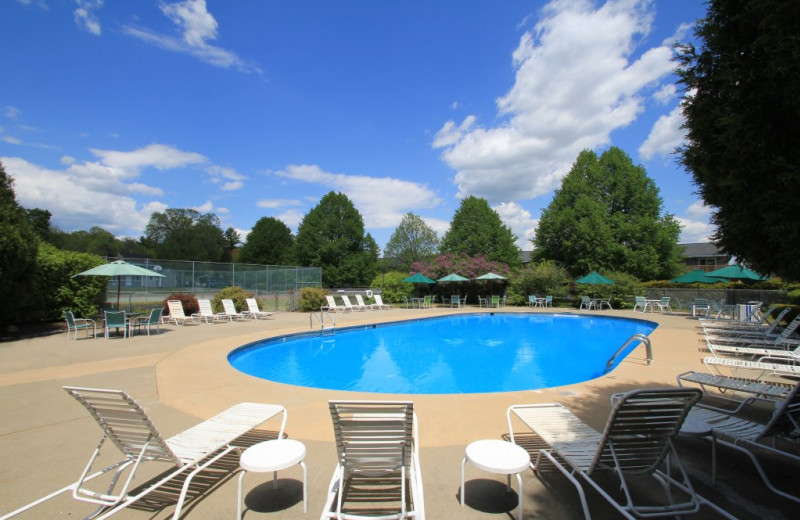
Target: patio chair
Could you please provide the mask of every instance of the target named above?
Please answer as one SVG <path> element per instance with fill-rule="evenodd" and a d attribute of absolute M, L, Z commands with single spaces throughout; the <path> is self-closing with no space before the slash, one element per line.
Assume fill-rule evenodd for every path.
<path fill-rule="evenodd" d="M 544 306 L 547 308 L 548 307 L 552 308 L 553 306 L 553 296 L 551 295 L 546 295 L 545 300 Z"/>
<path fill-rule="evenodd" d="M 712 427 L 710 439 L 712 443 L 712 483 L 716 482 L 716 445 L 721 445 L 738 451 L 748 456 L 767 487 L 776 494 L 800 504 L 800 495 L 787 492 L 777 488 L 768 477 L 756 454 L 761 451 L 777 455 L 781 460 L 800 466 L 800 457 L 797 453 L 800 428 L 800 383 L 797 383 L 782 402 L 776 403 L 775 411 L 767 424 L 761 424 L 731 413 L 708 408 L 701 404 L 688 415 L 694 420 L 703 422 Z M 794 447 L 789 450 L 786 445 Z"/>
<path fill-rule="evenodd" d="M 702 316 L 707 318 L 710 308 L 710 304 L 708 299 L 697 298 L 691 301 L 691 312 L 693 317 L 697 317 L 698 313 Z"/>
<path fill-rule="evenodd" d="M 596 309 L 595 302 L 594 300 L 587 296 L 582 296 L 581 299 L 581 303 L 579 307 L 579 310 L 587 309 L 586 310 Z"/>
<path fill-rule="evenodd" d="M 660 306 L 663 313 L 663 310 L 667 310 L 668 312 L 672 313 L 672 309 L 670 305 L 670 299 L 672 299 L 668 296 L 665 296 L 661 298 Z"/>
<path fill-rule="evenodd" d="M 64 311 L 68 330 L 67 340 L 69 339 L 70 333 L 74 332 L 74 340 L 77 340 L 79 330 L 87 330 L 87 337 L 89 337 L 89 330 L 91 327 L 92 333 L 91 337 L 95 337 L 96 333 L 96 320 L 85 318 L 75 318 L 72 311 Z"/>
<path fill-rule="evenodd" d="M 421 303 L 421 308 L 428 308 L 428 309 L 432 308 L 433 301 L 431 296 L 429 295 L 425 295 Z"/>
<path fill-rule="evenodd" d="M 169 311 L 169 315 L 162 317 L 161 322 L 167 324 L 174 323 L 181 326 L 185 325 L 187 322 L 193 324 L 200 324 L 200 319 L 197 315 L 186 316 L 183 309 L 182 302 L 179 300 L 168 300 L 167 304 Z"/>
<path fill-rule="evenodd" d="M 247 315 L 255 319 L 274 319 L 275 313 L 267 311 L 260 311 L 257 300 L 254 298 L 247 298 L 246 302 L 248 306 L 248 311 L 245 311 Z"/>
<path fill-rule="evenodd" d="M 212 308 L 210 300 L 206 299 L 198 299 L 199 313 L 192 314 L 192 316 L 197 318 L 206 323 L 225 322 L 225 321 L 232 322 L 234 318 L 224 313 L 215 313 Z"/>
<path fill-rule="evenodd" d="M 528 295 L 528 305 L 532 307 L 535 307 L 537 304 L 537 297 L 534 295 Z"/>
<path fill-rule="evenodd" d="M 423 492 L 417 441 L 418 437 L 417 424 L 412 401 L 330 401 L 329 406 L 333 424 L 338 460 L 329 488 L 321 519 L 378 518 L 412 518 L 421 520 L 425 519 Z"/>
<path fill-rule="evenodd" d="M 647 302 L 646 297 L 642 296 L 635 296 L 635 304 L 632 312 L 636 312 L 637 308 L 641 307 L 641 312 L 646 312 L 648 306 Z"/>
<path fill-rule="evenodd" d="M 326 295 L 326 300 L 328 304 L 327 306 L 323 306 L 322 309 L 323 310 L 335 312 L 345 312 L 352 309 L 349 309 L 343 305 L 336 305 L 335 299 L 333 295 Z"/>
<path fill-rule="evenodd" d="M 134 322 L 138 326 L 144 327 L 147 332 L 147 335 L 150 336 L 152 326 L 155 325 L 158 334 L 160 334 L 160 329 L 159 325 L 161 320 L 161 316 L 163 312 L 163 307 L 158 307 L 152 309 L 145 320 L 141 320 Z"/>
<path fill-rule="evenodd" d="M 103 431 L 103 436 L 77 481 L 55 492 L 16 510 L 2 518 L 6 519 L 15 516 L 65 492 L 70 491 L 75 499 L 99 505 L 97 520 L 106 518 L 146 497 L 150 493 L 187 472 L 172 519 L 179 518 L 192 479 L 199 473 L 233 451 L 238 451 L 237 439 L 257 426 L 282 413 L 283 417 L 278 438 L 283 437 L 287 415 L 284 406 L 270 404 L 240 403 L 197 425 L 167 439 L 162 437 L 143 408 L 123 391 L 65 386 L 65 390 L 85 407 Z M 141 464 L 152 461 L 168 463 L 175 469 L 134 495 L 128 493 Z M 108 439 L 125 457 L 120 461 L 90 474 L 103 446 Z M 112 471 L 114 475 L 108 488 L 101 492 L 96 492 L 86 487 L 87 482 Z M 128 474 L 119 490 L 115 491 L 126 470 Z"/>
<path fill-rule="evenodd" d="M 242 312 L 237 312 L 234 303 L 232 299 L 222 299 L 221 301 L 223 305 L 224 312 L 223 314 L 229 317 L 232 322 L 234 320 L 239 321 L 245 321 L 249 319 L 249 315 Z"/>
<path fill-rule="evenodd" d="M 626 518 L 633 519 L 637 516 L 673 516 L 697 512 L 701 505 L 707 505 L 727 518 L 736 518 L 695 492 L 674 447 L 674 441 L 689 410 L 702 397 L 699 389 L 680 389 L 664 388 L 634 390 L 614 397 L 612 401 L 613 406 L 603 433 L 598 432 L 587 425 L 565 407 L 557 403 L 514 405 L 508 408 L 507 417 L 512 443 L 514 439 L 512 414 L 519 419 L 547 444 L 548 448 L 540 449 L 530 467 L 541 477 L 542 457 L 548 459 L 575 487 L 579 494 L 585 518 L 590 519 L 590 514 L 584 491 L 578 477 L 589 484 Z M 628 483 L 629 479 L 638 481 L 646 476 L 651 476 L 662 485 L 668 502 L 664 505 L 645 505 L 635 503 Z M 625 497 L 625 503 L 618 502 L 595 480 L 594 475 L 604 469 L 618 478 Z M 673 500 L 673 490 L 679 490 L 683 499 L 679 503 Z M 671 475 L 669 465 L 673 473 L 678 470 L 680 481 Z"/>
<path fill-rule="evenodd" d="M 375 301 L 371 306 L 374 310 L 374 308 L 382 309 L 390 309 L 393 307 L 392 306 L 384 303 L 382 299 L 382 295 L 378 294 L 374 294 L 373 297 Z"/>
<path fill-rule="evenodd" d="M 123 338 L 127 339 L 130 332 L 130 321 L 126 316 L 125 311 L 104 311 L 104 338 L 108 340 L 110 329 L 115 329 L 118 333 L 119 329 L 123 329 Z"/>
<path fill-rule="evenodd" d="M 461 306 L 461 299 L 459 295 L 452 295 L 450 299 L 450 306 L 452 307 L 456 307 L 460 308 Z"/>

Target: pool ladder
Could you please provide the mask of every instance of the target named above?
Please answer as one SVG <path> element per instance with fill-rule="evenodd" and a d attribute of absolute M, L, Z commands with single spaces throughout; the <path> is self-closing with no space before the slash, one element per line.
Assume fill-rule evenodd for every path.
<path fill-rule="evenodd" d="M 314 319 L 319 323 L 320 329 L 323 333 L 326 331 L 335 332 L 335 321 L 331 315 L 325 310 L 321 309 L 319 315 L 315 313 L 310 313 L 309 318 L 310 328 L 314 328 Z M 326 318 L 327 316 L 328 323 L 326 323 Z"/>
<path fill-rule="evenodd" d="M 607 362 L 604 374 L 608 373 L 611 369 L 616 359 L 631 343 L 636 342 L 644 343 L 646 351 L 646 357 L 647 365 L 649 365 L 653 362 L 652 347 L 649 338 L 645 334 L 639 333 L 629 338 L 615 353 Z"/>

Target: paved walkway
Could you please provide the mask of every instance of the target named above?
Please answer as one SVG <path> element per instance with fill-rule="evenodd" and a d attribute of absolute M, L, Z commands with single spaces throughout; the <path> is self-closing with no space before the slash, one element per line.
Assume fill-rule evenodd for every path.
<path fill-rule="evenodd" d="M 64 334 L 0 344 L 0 515 L 77 479 L 101 433 L 84 409 L 62 392 L 62 384 L 124 389 L 145 407 L 164 436 L 172 435 L 238 402 L 249 401 L 283 404 L 288 411 L 287 435 L 304 442 L 308 449 L 309 513 L 302 515 L 300 469 L 282 471 L 277 492 L 255 473 L 246 479 L 247 519 L 318 518 L 336 458 L 327 404 L 328 399 L 376 399 L 375 394 L 310 389 L 265 381 L 238 372 L 227 364 L 226 356 L 233 348 L 267 337 L 310 330 L 309 314 L 280 312 L 274 320 L 162 328 L 161 335 L 148 337 L 67 340 Z M 506 493 L 503 476 L 472 471 L 467 474 L 467 507 L 459 504 L 460 464 L 466 444 L 480 438 L 501 438 L 508 433 L 505 412 L 510 404 L 561 401 L 589 424 L 601 431 L 609 412 L 610 394 L 644 386 L 674 386 L 676 374 L 690 369 L 704 370 L 695 320 L 683 315 L 642 314 L 625 311 L 599 311 L 603 314 L 651 319 L 661 324 L 651 335 L 655 362 L 647 367 L 643 347 L 638 348 L 610 374 L 585 383 L 535 391 L 458 395 L 396 395 L 379 397 L 413 399 L 419 419 L 421 459 L 428 519 L 483 519 L 516 517 L 516 492 Z M 753 474 L 745 458 L 724 451 L 720 465 L 720 480 L 715 487 L 710 486 L 708 446 L 699 440 L 682 440 L 680 447 L 688 463 L 693 481 L 701 492 L 741 518 L 794 519 L 799 506 L 770 493 Z M 577 495 L 565 478 L 553 472 L 542 481 L 528 471 L 524 477 L 526 518 L 582 518 Z M 206 491 L 185 510 L 184 518 L 233 518 L 236 510 L 236 476 L 211 482 L 212 491 Z M 477 308 L 447 309 L 398 309 L 335 315 L 338 327 L 445 314 L 485 311 Z M 92 512 L 92 506 L 61 497 L 18 518 L 79 518 Z M 157 503 L 148 510 L 124 511 L 117 518 L 146 519 L 169 518 L 174 507 Z M 595 492 L 587 492 L 594 519 L 620 517 Z M 775 472 L 788 488 L 800 488 L 796 468 L 777 464 Z M 109 448 L 103 462 L 115 461 L 118 454 Z M 698 518 L 716 518 L 706 508 Z M 514 312 L 533 312 L 528 308 L 507 309 Z M 167 467 L 155 466 L 152 477 Z M 278 428 L 267 422 L 265 429 Z"/>

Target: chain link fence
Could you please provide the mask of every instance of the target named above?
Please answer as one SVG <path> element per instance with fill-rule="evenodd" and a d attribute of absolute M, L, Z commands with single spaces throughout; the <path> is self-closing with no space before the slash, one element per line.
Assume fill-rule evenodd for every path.
<path fill-rule="evenodd" d="M 721 288 L 713 289 L 701 287 L 694 288 L 649 288 L 644 292 L 647 299 L 659 299 L 663 297 L 670 297 L 670 305 L 673 310 L 688 309 L 692 301 L 696 299 L 704 299 L 714 301 L 722 301 L 727 305 L 745 304 L 749 302 L 762 302 L 762 306 L 767 307 L 773 304 L 787 302 L 787 292 L 782 290 L 769 290 L 738 288 Z"/>
<path fill-rule="evenodd" d="M 282 266 L 173 260 L 143 259 L 126 259 L 127 262 L 155 272 L 164 276 L 123 276 L 118 279 L 111 278 L 106 290 L 106 308 L 116 307 L 118 291 L 120 308 L 133 312 L 143 312 L 161 304 L 172 292 L 191 293 L 200 298 L 213 298 L 218 291 L 226 287 L 237 286 L 254 294 L 267 311 L 296 310 L 298 290 L 304 287 L 320 287 L 322 283 L 322 269 L 317 267 Z"/>

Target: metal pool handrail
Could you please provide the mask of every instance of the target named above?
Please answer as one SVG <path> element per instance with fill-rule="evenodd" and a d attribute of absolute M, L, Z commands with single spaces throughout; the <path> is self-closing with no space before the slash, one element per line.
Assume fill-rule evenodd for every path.
<path fill-rule="evenodd" d="M 625 350 L 632 342 L 637 341 L 644 343 L 646 350 L 646 355 L 647 365 L 649 365 L 653 362 L 652 347 L 650 341 L 647 335 L 641 333 L 637 333 L 628 339 L 615 353 L 607 362 L 604 374 L 608 373 L 611 369 L 615 360 L 619 354 Z"/>

